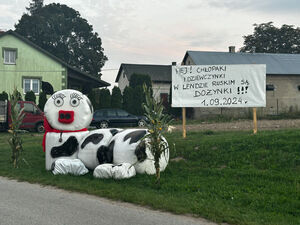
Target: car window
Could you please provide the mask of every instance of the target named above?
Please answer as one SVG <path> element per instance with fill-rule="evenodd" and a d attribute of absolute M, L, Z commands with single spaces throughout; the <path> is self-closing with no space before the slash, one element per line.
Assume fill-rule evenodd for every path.
<path fill-rule="evenodd" d="M 95 112 L 95 116 L 96 116 L 100 117 L 104 115 L 104 111 L 97 111 Z"/>
<path fill-rule="evenodd" d="M 24 112 L 33 113 L 35 113 L 35 109 L 33 104 L 29 103 L 24 103 Z"/>
<path fill-rule="evenodd" d="M 128 115 L 128 113 L 127 112 L 122 110 L 118 110 L 117 112 L 118 116 L 123 117 L 127 117 Z"/>
<path fill-rule="evenodd" d="M 116 111 L 114 110 L 108 110 L 107 112 L 107 116 L 111 117 L 115 117 L 116 115 Z"/>

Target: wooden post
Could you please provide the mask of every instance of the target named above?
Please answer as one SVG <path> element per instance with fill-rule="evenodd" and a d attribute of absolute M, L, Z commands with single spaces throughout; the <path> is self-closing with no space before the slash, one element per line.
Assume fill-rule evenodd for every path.
<path fill-rule="evenodd" d="M 254 126 L 253 133 L 256 134 L 257 132 L 257 117 L 256 108 L 253 108 L 253 120 Z"/>
<path fill-rule="evenodd" d="M 183 132 L 183 138 L 186 138 L 186 109 L 184 106 L 182 109 L 182 118 Z"/>

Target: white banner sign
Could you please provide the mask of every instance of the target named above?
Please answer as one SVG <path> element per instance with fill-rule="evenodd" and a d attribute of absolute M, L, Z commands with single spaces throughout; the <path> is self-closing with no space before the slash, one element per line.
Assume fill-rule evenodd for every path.
<path fill-rule="evenodd" d="M 246 65 L 207 65 L 185 66 L 172 66 L 172 107 L 266 107 L 266 65 L 260 64 L 248 64 Z"/>

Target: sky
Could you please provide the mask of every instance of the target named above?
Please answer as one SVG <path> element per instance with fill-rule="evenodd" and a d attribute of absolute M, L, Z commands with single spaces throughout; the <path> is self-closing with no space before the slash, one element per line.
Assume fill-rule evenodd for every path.
<path fill-rule="evenodd" d="M 64 4 L 78 11 L 93 27 L 94 31 L 98 33 L 102 40 L 102 46 L 108 59 L 102 70 L 102 80 L 111 83 L 111 88 L 115 85 L 114 81 L 121 63 L 152 64 L 169 65 L 173 62 L 181 63 L 186 50 L 207 51 L 228 51 L 228 46 L 236 46 L 237 50 L 243 46 L 243 36 L 253 33 L 253 24 L 259 24 L 273 21 L 275 26 L 280 27 L 284 24 L 300 27 L 300 0 L 56 0 L 44 0 L 44 4 L 57 3 Z M 29 6 L 29 0 L 0 0 L 0 30 L 14 29 L 14 26 L 26 11 L 25 7 Z"/>

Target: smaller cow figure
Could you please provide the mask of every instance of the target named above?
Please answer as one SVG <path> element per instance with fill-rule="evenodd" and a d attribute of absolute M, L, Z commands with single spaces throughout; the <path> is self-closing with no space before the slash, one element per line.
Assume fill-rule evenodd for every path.
<path fill-rule="evenodd" d="M 90 132 L 87 129 L 92 119 L 93 113 L 93 108 L 88 98 L 80 92 L 75 90 L 67 89 L 66 90 L 62 90 L 55 93 L 49 98 L 44 107 L 45 119 L 44 121 L 45 131 L 43 142 L 44 150 L 46 154 L 46 169 L 49 170 L 53 169 L 54 162 L 60 158 L 65 158 L 74 159 L 78 158 L 78 149 L 80 141 Z"/>
<path fill-rule="evenodd" d="M 108 147 L 107 151 L 113 153 L 113 164 L 118 165 L 118 164 L 127 163 L 135 166 L 136 173 L 144 174 L 142 173 L 150 174 L 155 174 L 156 172 L 154 164 L 154 157 L 149 148 L 149 143 L 148 139 L 143 137 L 149 132 L 145 129 L 126 129 L 126 130 L 119 132 L 112 138 Z M 168 165 L 169 157 L 169 150 L 168 143 L 164 137 L 163 140 L 165 147 L 165 152 L 161 155 L 159 163 L 160 163 L 160 171 L 164 171 Z"/>

